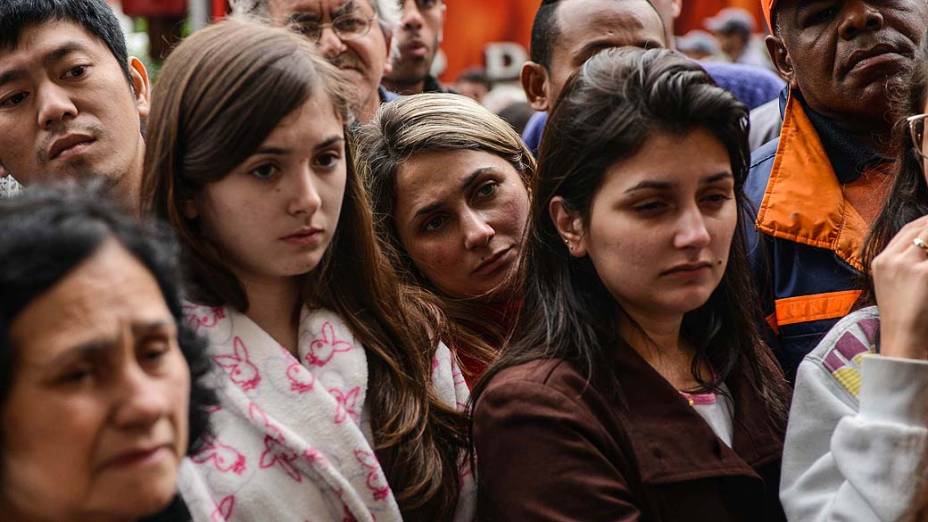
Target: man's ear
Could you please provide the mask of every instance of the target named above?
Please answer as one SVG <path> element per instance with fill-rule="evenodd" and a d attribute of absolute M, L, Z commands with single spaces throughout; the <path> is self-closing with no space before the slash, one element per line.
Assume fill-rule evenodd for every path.
<path fill-rule="evenodd" d="M 138 57 L 129 57 L 129 71 L 134 95 L 135 95 L 137 107 L 140 117 L 145 118 L 150 114 L 151 90 L 150 80 L 147 69 Z"/>
<path fill-rule="evenodd" d="M 579 212 L 569 209 L 564 199 L 560 196 L 555 196 L 549 203 L 548 208 L 550 217 L 567 249 L 572 256 L 577 257 L 584 257 L 587 253 L 587 246 L 586 244 L 582 218 Z"/>
<path fill-rule="evenodd" d="M 548 77 L 548 72 L 545 67 L 532 61 L 528 61 L 523 65 L 520 76 L 522 86 L 528 101 L 533 109 L 537 111 L 547 111 L 554 100 L 549 100 Z"/>
<path fill-rule="evenodd" d="M 766 36 L 765 42 L 768 52 L 774 65 L 781 77 L 789 84 L 790 88 L 798 88 L 796 81 L 795 72 L 788 52 L 782 40 L 778 37 L 773 35 Z"/>
<path fill-rule="evenodd" d="M 679 16 L 682 11 L 682 0 L 672 0 L 672 20 L 674 20 Z"/>

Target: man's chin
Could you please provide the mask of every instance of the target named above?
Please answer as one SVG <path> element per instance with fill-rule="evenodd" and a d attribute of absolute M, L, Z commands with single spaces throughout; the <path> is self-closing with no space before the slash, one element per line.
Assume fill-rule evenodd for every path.
<path fill-rule="evenodd" d="M 120 179 L 116 176 L 107 173 L 98 166 L 81 161 L 71 161 L 58 165 L 49 166 L 37 176 L 30 178 L 32 182 L 45 184 L 54 183 L 77 183 L 81 185 L 93 185 L 105 192 L 119 191 Z"/>
<path fill-rule="evenodd" d="M 427 76 L 427 69 L 422 68 L 412 71 L 395 71 L 388 77 L 384 77 L 384 83 L 393 85 L 400 89 L 418 85 L 426 80 Z"/>

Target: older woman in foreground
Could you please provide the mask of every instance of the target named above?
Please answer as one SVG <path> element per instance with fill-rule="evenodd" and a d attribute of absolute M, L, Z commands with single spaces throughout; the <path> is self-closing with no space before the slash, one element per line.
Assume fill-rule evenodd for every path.
<path fill-rule="evenodd" d="M 38 520 L 74 521 L 189 520 L 185 506 L 176 494 L 178 472 L 185 453 L 196 448 L 207 427 L 206 409 L 215 399 L 198 381 L 208 367 L 204 345 L 183 322 L 172 242 L 159 231 L 139 226 L 134 219 L 98 202 L 100 197 L 73 189 L 51 190 L 35 188 L 16 198 L 0 202 L 0 360 L 0 512 L 5 520 L 29 521 Z"/>

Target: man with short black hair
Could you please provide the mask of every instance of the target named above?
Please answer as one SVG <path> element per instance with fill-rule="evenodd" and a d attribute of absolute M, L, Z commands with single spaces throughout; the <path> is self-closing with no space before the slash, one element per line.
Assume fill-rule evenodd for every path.
<path fill-rule="evenodd" d="M 891 182 L 892 163 L 891 138 L 894 122 L 889 120 L 892 85 L 911 67 L 915 51 L 928 29 L 928 4 L 923 0 L 838 0 L 826 3 L 797 0 L 762 0 L 766 18 L 775 33 L 766 40 L 775 65 L 789 85 L 789 95 L 783 106 L 783 127 L 780 137 L 755 151 L 745 190 L 757 209 L 754 260 L 769 323 L 775 332 L 775 350 L 788 376 L 793 376 L 800 361 L 813 348 L 835 322 L 851 310 L 860 294 L 858 280 L 862 270 L 861 249 L 869 228 L 879 212 Z"/>
<path fill-rule="evenodd" d="M 117 19 L 104 0 L 4 0 L 0 5 L 0 162 L 12 177 L 27 185 L 48 177 L 101 177 L 125 201 L 136 207 L 145 148 L 142 134 L 143 120 L 148 115 L 150 88 L 148 74 L 141 61 L 128 55 L 124 38 Z"/>
<path fill-rule="evenodd" d="M 397 0 L 233 0 L 234 11 L 266 17 L 276 25 L 287 26 L 300 33 L 316 44 L 318 50 L 327 60 L 344 71 L 346 79 L 355 87 L 352 108 L 355 118 L 362 123 L 370 120 L 375 114 L 381 103 L 395 99 L 396 95 L 380 86 L 383 76 L 391 70 L 389 55 L 393 31 L 399 20 L 399 6 Z"/>

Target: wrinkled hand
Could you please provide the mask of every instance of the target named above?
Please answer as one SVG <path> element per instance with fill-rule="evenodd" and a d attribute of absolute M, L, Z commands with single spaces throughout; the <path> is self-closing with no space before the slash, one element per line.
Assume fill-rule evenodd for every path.
<path fill-rule="evenodd" d="M 928 252 L 914 244 L 913 240 L 918 237 L 928 243 L 928 216 L 923 216 L 902 228 L 881 254 L 873 260 L 871 268 L 880 315 L 880 351 L 882 356 L 928 360 Z"/>

